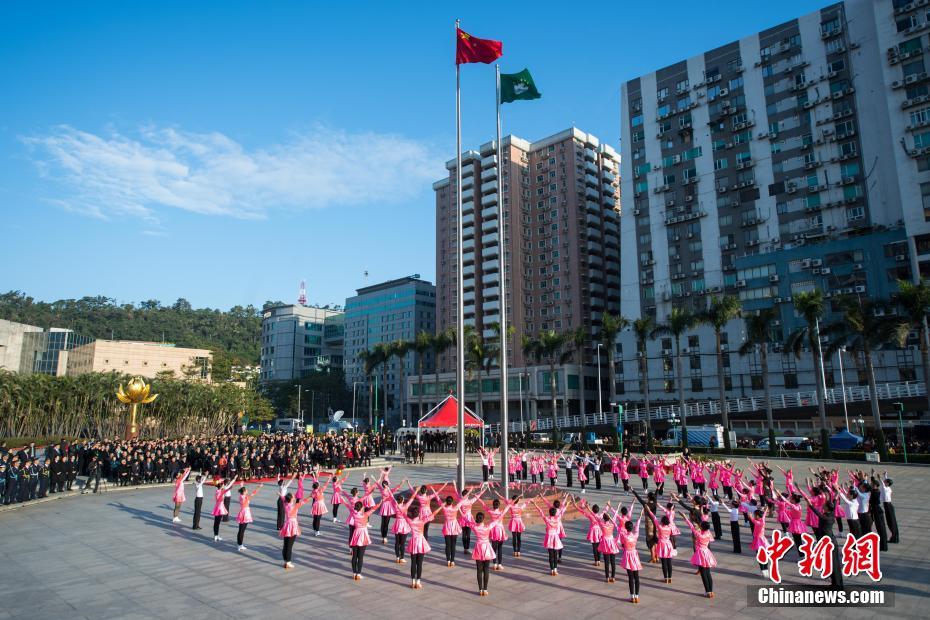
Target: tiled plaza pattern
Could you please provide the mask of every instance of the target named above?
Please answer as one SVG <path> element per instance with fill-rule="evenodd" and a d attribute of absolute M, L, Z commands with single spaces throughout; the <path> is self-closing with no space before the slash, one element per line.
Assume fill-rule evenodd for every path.
<path fill-rule="evenodd" d="M 714 574 L 716 600 L 703 599 L 700 579 L 688 565 L 688 534 L 681 537 L 685 550 L 675 561 L 674 584 L 663 584 L 659 565 L 648 564 L 642 535 L 639 543 L 643 565 L 640 606 L 628 604 L 626 576 L 619 570 L 616 584 L 604 584 L 602 571 L 592 566 L 584 519 L 567 522 L 566 556 L 558 577 L 549 576 L 538 524 L 525 533 L 523 558 L 516 560 L 510 556 L 510 542 L 505 543 L 504 572 L 491 572 L 489 598 L 477 597 L 473 562 L 459 550 L 456 567 L 446 568 L 439 526 L 429 532 L 433 549 L 424 566 L 423 590 L 409 590 L 409 565 L 394 564 L 392 542 L 383 547 L 377 535 L 378 517 L 372 517 L 374 543 L 365 556 L 365 581 L 353 582 L 349 568 L 346 525 L 325 520 L 321 537 L 312 537 L 306 506 L 294 555 L 296 570 L 282 570 L 280 541 L 275 530 L 275 487 L 267 485 L 251 504 L 257 521 L 248 528 L 246 553 L 236 551 L 234 517 L 222 527 L 223 542 L 212 542 L 212 493 L 205 499 L 203 531 L 190 530 L 193 490 L 188 489 L 182 524 L 171 524 L 170 487 L 150 488 L 64 498 L 0 513 L 0 619 L 13 618 L 303 618 L 521 618 L 556 619 L 637 617 L 663 619 L 690 616 L 707 620 L 745 617 L 790 618 L 930 617 L 930 518 L 927 514 L 930 467 L 891 467 L 902 542 L 881 557 L 885 583 L 896 586 L 896 603 L 894 609 L 791 609 L 747 608 L 747 586 L 763 583 L 748 546 L 750 534 L 744 529 L 742 556 L 732 555 L 727 524 L 724 539 L 711 545 L 720 563 Z M 391 476 L 396 482 L 407 475 L 414 483 L 452 479 L 454 468 L 428 466 L 399 466 Z M 602 491 L 588 491 L 587 500 L 603 504 L 612 496 L 628 505 L 631 498 L 607 483 Z M 786 583 L 812 582 L 798 578 L 795 564 L 782 563 Z M 868 585 L 868 577 L 856 577 L 847 582 Z M 796 472 L 811 463 L 794 462 Z M 361 472 L 353 474 L 350 483 L 357 483 Z"/>

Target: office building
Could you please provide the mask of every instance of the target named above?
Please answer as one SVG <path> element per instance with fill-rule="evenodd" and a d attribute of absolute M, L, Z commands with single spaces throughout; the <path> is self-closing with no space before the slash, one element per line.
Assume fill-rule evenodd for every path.
<path fill-rule="evenodd" d="M 5 370 L 16 373 L 20 372 L 25 335 L 29 333 L 39 333 L 43 331 L 40 327 L 0 319 L 0 370 Z"/>
<path fill-rule="evenodd" d="M 534 360 L 527 360 L 519 344 L 524 335 L 532 337 L 544 330 L 566 332 L 582 327 L 591 337 L 575 358 L 582 369 L 594 363 L 595 341 L 604 311 L 619 312 L 620 222 L 619 154 L 612 148 L 586 132 L 573 128 L 533 142 L 509 135 L 503 139 L 503 161 L 497 162 L 495 142 L 488 142 L 476 150 L 462 153 L 464 318 L 486 341 L 497 337 L 493 326 L 500 321 L 500 281 L 505 277 L 509 325 L 516 329 L 508 355 L 509 366 L 519 374 Z M 457 323 L 457 268 L 456 160 L 447 161 L 448 177 L 433 184 L 436 195 L 437 257 L 437 330 L 454 329 Z M 504 247 L 508 272 L 501 274 L 498 240 L 503 228 L 498 219 L 497 175 L 502 175 Z M 440 372 L 455 373 L 454 348 L 438 360 Z M 578 392 L 572 410 L 595 407 L 596 393 L 586 393 L 584 399 Z M 488 402 L 491 412 L 499 409 L 495 402 Z"/>
<path fill-rule="evenodd" d="M 154 378 L 159 375 L 169 375 L 176 378 L 207 382 L 211 381 L 210 368 L 213 353 L 209 350 L 181 347 L 166 343 L 113 340 L 102 340 L 98 339 L 72 349 L 68 355 L 67 376 L 76 376 L 90 372 L 101 373 L 112 372 L 149 378 Z"/>
<path fill-rule="evenodd" d="M 342 310 L 300 305 L 279 305 L 265 308 L 263 312 L 260 380 L 264 382 L 299 379 L 313 372 L 343 367 L 344 314 Z"/>
<path fill-rule="evenodd" d="M 622 174 L 626 210 L 621 226 L 623 246 L 637 259 L 622 263 L 622 314 L 630 319 L 649 314 L 662 324 L 674 306 L 703 311 L 713 295 L 737 295 L 746 313 L 774 305 L 780 315 L 772 329 L 778 342 L 804 323 L 793 308 L 792 297 L 802 291 L 823 290 L 828 300 L 844 295 L 887 299 L 896 289 L 896 280 L 913 278 L 915 264 L 926 275 L 930 269 L 930 200 L 930 82 L 921 51 L 928 46 L 928 11 L 918 2 L 851 0 L 830 6 L 625 82 L 621 94 Z M 713 399 L 717 389 L 713 333 L 706 327 L 688 332 L 689 369 L 684 376 L 689 400 Z M 730 396 L 760 393 L 758 358 L 735 355 L 744 338 L 742 320 L 726 326 L 726 387 Z M 670 340 L 662 338 L 649 344 L 651 390 L 671 400 L 676 399 Z M 772 390 L 814 389 L 813 371 L 787 353 L 771 359 Z M 920 354 L 907 348 L 879 355 L 877 381 L 913 380 Z M 641 398 L 635 343 L 630 332 L 618 339 L 617 352 L 626 361 L 616 389 L 634 401 Z M 845 381 L 856 386 L 865 379 L 848 358 Z M 834 374 L 838 361 L 826 359 L 826 384 L 841 384 Z M 825 323 L 839 318 L 830 300 Z"/>
<path fill-rule="evenodd" d="M 75 333 L 73 330 L 53 327 L 46 330 L 30 331 L 23 334 L 20 361 L 20 372 L 24 374 L 43 374 L 55 376 L 63 376 L 67 374 L 70 353 L 74 349 L 92 342 L 93 338 Z"/>
<path fill-rule="evenodd" d="M 346 385 L 356 393 L 357 416 L 366 420 L 369 404 L 369 385 L 359 353 L 373 349 L 377 344 L 401 341 L 414 341 L 419 333 L 424 332 L 433 335 L 436 330 L 436 302 L 434 285 L 414 275 L 357 289 L 355 296 L 345 299 L 345 318 L 344 362 Z M 401 412 L 401 392 L 403 379 L 400 373 L 400 362 L 397 358 L 387 361 L 387 380 L 385 384 L 382 368 L 377 369 L 374 382 L 381 394 L 386 391 L 388 405 L 388 426 L 394 426 L 410 420 L 410 416 Z M 418 357 L 413 350 L 404 357 L 404 371 L 408 377 L 419 374 Z M 423 355 L 423 373 L 434 372 L 433 353 L 428 352 Z M 414 404 L 408 403 L 408 413 Z"/>

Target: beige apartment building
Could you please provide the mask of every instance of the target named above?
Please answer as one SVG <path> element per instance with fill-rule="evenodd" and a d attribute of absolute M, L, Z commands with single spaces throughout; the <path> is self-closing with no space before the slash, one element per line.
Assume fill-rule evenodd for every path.
<path fill-rule="evenodd" d="M 113 371 L 129 375 L 153 378 L 159 373 L 172 372 L 178 378 L 190 378 L 201 381 L 209 382 L 212 352 L 204 349 L 186 348 L 164 343 L 109 340 L 97 340 L 90 343 L 77 347 L 70 352 L 67 365 L 67 375 L 72 376 L 93 372 L 109 372 Z"/>
<path fill-rule="evenodd" d="M 500 320 L 500 260 L 497 242 L 502 229 L 498 220 L 497 174 L 501 174 L 504 211 L 508 323 L 515 328 L 514 343 L 520 343 L 523 335 L 534 336 L 543 330 L 569 331 L 582 325 L 591 334 L 581 364 L 592 364 L 601 317 L 605 311 L 620 312 L 620 218 L 619 153 L 590 134 L 572 128 L 531 143 L 515 136 L 503 137 L 502 160 L 498 166 L 494 141 L 482 145 L 478 151 L 463 152 L 462 171 L 463 209 L 464 320 L 487 339 L 495 335 L 492 325 Z M 448 177 L 435 183 L 437 240 L 436 324 L 438 332 L 456 325 L 457 265 L 456 160 L 447 162 Z M 509 349 L 509 364 L 513 367 L 527 366 L 520 346 Z M 454 370 L 454 349 L 439 360 L 440 372 Z"/>

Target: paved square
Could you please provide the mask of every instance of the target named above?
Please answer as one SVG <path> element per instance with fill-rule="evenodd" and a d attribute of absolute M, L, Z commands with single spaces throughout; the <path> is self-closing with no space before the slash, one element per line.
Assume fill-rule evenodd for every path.
<path fill-rule="evenodd" d="M 534 525 L 524 534 L 523 557 L 515 560 L 505 542 L 504 572 L 491 572 L 490 597 L 478 597 L 473 561 L 458 549 L 456 568 L 445 565 L 440 527 L 435 523 L 429 534 L 433 550 L 423 566 L 423 590 L 409 590 L 409 565 L 394 564 L 392 542 L 382 546 L 377 535 L 379 517 L 372 517 L 372 544 L 365 556 L 364 582 L 351 580 L 346 525 L 324 519 L 322 536 L 312 538 L 307 505 L 301 518 L 304 535 L 297 539 L 294 555 L 296 570 L 285 572 L 281 566 L 281 544 L 275 529 L 275 489 L 267 484 L 251 505 L 256 520 L 246 534 L 247 552 L 236 551 L 236 519 L 222 526 L 220 544 L 212 541 L 211 497 L 206 497 L 203 531 L 190 530 L 193 492 L 189 490 L 180 525 L 171 523 L 170 488 L 165 487 L 65 498 L 0 513 L 0 590 L 3 594 L 0 618 L 234 618 L 279 617 L 286 614 L 318 618 L 530 618 L 551 619 L 640 617 L 657 619 L 692 614 L 703 619 L 749 616 L 773 618 L 815 618 L 928 617 L 930 606 L 930 534 L 926 495 L 930 482 L 930 467 L 889 467 L 903 542 L 882 555 L 883 584 L 896 586 L 894 609 L 829 609 L 747 608 L 747 586 L 763 583 L 748 547 L 749 531 L 743 531 L 744 555 L 732 555 L 726 525 L 723 540 L 712 544 L 719 566 L 714 572 L 716 599 L 704 599 L 700 579 L 690 567 L 687 552 L 676 557 L 674 583 L 664 584 L 659 565 L 643 563 L 640 606 L 628 604 L 626 576 L 619 570 L 616 584 L 604 584 L 602 569 L 592 567 L 585 520 L 566 521 L 565 560 L 558 577 L 550 577 L 539 525 Z M 453 467 L 423 466 L 397 466 L 391 478 L 396 482 L 407 476 L 415 483 L 454 479 Z M 587 500 L 603 504 L 611 496 L 628 504 L 632 498 L 608 484 L 600 491 L 588 491 Z M 794 563 L 781 563 L 786 583 L 814 583 L 798 577 Z M 848 579 L 847 584 L 869 585 L 867 576 Z M 352 472 L 349 483 L 358 483 L 362 472 Z M 641 534 L 641 559 L 648 559 Z M 811 463 L 794 462 L 796 472 Z M 679 540 L 688 546 L 686 532 Z"/>

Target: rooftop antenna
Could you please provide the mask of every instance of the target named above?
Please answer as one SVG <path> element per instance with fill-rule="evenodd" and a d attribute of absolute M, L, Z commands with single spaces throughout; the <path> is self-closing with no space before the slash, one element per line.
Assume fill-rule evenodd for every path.
<path fill-rule="evenodd" d="M 306 306 L 307 302 L 306 285 L 304 280 L 301 280 L 299 287 L 298 304 L 302 306 Z"/>

